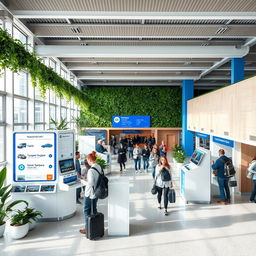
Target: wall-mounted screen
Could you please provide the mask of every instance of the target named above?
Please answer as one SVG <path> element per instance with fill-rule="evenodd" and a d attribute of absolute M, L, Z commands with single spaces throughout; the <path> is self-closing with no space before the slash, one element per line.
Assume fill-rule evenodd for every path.
<path fill-rule="evenodd" d="M 190 161 L 197 165 L 200 165 L 201 160 L 202 161 L 204 154 L 204 152 L 200 151 L 202 150 L 196 149 L 193 154 L 192 153 L 191 159 Z"/>
<path fill-rule="evenodd" d="M 55 190 L 55 185 L 41 185 L 40 193 L 41 192 L 54 192 Z"/>
<path fill-rule="evenodd" d="M 39 192 L 39 190 L 40 186 L 38 185 L 28 185 L 26 189 L 26 192 Z"/>
<path fill-rule="evenodd" d="M 60 171 L 62 173 L 64 173 L 69 172 L 75 170 L 74 159 L 72 158 L 68 159 L 62 160 L 59 161 Z"/>
<path fill-rule="evenodd" d="M 25 192 L 26 186 L 22 185 L 18 186 L 13 186 L 12 188 L 12 192 Z"/>

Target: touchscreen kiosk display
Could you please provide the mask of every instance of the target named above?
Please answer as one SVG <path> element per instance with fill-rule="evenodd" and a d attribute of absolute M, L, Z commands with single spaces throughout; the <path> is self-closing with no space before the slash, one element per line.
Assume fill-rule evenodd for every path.
<path fill-rule="evenodd" d="M 40 192 L 54 192 L 55 188 L 55 185 L 41 185 L 41 189 Z"/>
<path fill-rule="evenodd" d="M 192 162 L 197 165 L 199 165 L 203 158 L 204 154 L 205 153 L 199 150 L 197 148 L 192 155 L 191 158 L 191 162 Z"/>
<path fill-rule="evenodd" d="M 75 170 L 74 159 L 72 158 L 68 159 L 62 160 L 59 161 L 60 171 L 62 173 L 64 173 L 69 172 Z"/>
<path fill-rule="evenodd" d="M 13 186 L 12 188 L 12 192 L 25 192 L 26 186 L 21 185 L 19 186 Z"/>
<path fill-rule="evenodd" d="M 39 192 L 39 187 L 41 186 L 37 185 L 28 185 L 26 189 L 26 192 Z"/>

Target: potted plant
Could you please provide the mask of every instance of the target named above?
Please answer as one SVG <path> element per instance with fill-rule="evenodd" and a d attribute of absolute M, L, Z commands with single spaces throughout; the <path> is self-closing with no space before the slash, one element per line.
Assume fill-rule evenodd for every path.
<path fill-rule="evenodd" d="M 0 237 L 2 237 L 4 233 L 6 221 L 6 217 L 7 218 L 9 213 L 12 211 L 14 206 L 21 203 L 28 205 L 28 203 L 27 202 L 23 200 L 19 200 L 13 201 L 11 202 L 7 200 L 10 196 L 11 190 L 11 185 L 5 186 L 4 185 L 6 178 L 7 169 L 5 168 L 3 168 L 0 173 L 0 217 Z"/>
<path fill-rule="evenodd" d="M 185 154 L 184 150 L 178 150 L 175 155 L 175 158 L 177 162 L 176 164 L 176 168 L 179 170 L 183 164 L 185 159 Z"/>
<path fill-rule="evenodd" d="M 174 165 L 175 164 L 177 163 L 176 156 L 177 158 L 177 152 L 181 150 L 182 150 L 181 146 L 177 144 L 176 144 L 172 150 L 173 150 L 173 155 L 172 153 Z"/>
<path fill-rule="evenodd" d="M 22 210 L 16 210 L 16 213 L 11 216 L 10 227 L 10 233 L 12 238 L 14 239 L 18 239 L 22 238 L 26 236 L 29 230 L 29 221 L 27 215 L 26 209 Z"/>
<path fill-rule="evenodd" d="M 107 164 L 105 160 L 104 159 L 103 160 L 101 156 L 97 155 L 96 156 L 96 163 L 100 165 L 101 166 L 103 170 L 107 167 Z"/>
<path fill-rule="evenodd" d="M 27 220 L 28 220 L 29 224 L 29 230 L 31 230 L 35 227 L 36 223 L 37 220 L 39 216 L 42 217 L 42 212 L 38 211 L 37 212 L 35 208 L 32 208 L 26 207 L 24 211 L 25 211 Z"/>

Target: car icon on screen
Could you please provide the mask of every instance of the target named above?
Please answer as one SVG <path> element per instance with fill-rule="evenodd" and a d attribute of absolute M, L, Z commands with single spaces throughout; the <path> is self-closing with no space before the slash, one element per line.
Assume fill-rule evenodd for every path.
<path fill-rule="evenodd" d="M 50 144 L 45 144 L 40 147 L 44 148 L 50 148 L 54 145 Z"/>
<path fill-rule="evenodd" d="M 17 157 L 17 158 L 22 159 L 26 159 L 27 157 L 23 154 L 19 154 Z"/>
<path fill-rule="evenodd" d="M 17 148 L 22 149 L 22 148 L 26 148 L 26 143 L 20 143 L 17 147 Z"/>

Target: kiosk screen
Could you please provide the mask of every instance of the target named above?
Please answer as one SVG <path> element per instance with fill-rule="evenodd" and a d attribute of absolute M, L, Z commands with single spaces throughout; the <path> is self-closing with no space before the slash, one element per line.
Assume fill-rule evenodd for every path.
<path fill-rule="evenodd" d="M 69 172 L 75 170 L 74 159 L 72 158 L 68 159 L 62 160 L 59 161 L 60 171 L 62 173 L 64 173 Z"/>
<path fill-rule="evenodd" d="M 199 165 L 203 158 L 204 154 L 205 153 L 199 150 L 197 148 L 192 155 L 191 158 L 191 162 L 192 162 L 197 165 Z"/>
<path fill-rule="evenodd" d="M 39 187 L 41 186 L 37 185 L 28 185 L 26 189 L 26 192 L 39 192 Z"/>

